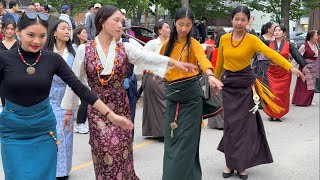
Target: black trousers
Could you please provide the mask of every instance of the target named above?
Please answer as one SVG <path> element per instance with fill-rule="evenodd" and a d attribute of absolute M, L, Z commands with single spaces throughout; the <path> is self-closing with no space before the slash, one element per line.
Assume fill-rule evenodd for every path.
<path fill-rule="evenodd" d="M 83 125 L 86 121 L 87 117 L 87 111 L 88 103 L 82 99 L 81 98 L 81 103 L 79 109 L 78 108 L 77 119 L 77 124 L 82 124 L 83 122 Z"/>

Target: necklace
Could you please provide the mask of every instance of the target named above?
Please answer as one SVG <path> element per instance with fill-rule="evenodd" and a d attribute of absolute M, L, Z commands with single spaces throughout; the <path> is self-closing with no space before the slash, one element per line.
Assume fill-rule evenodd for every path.
<path fill-rule="evenodd" d="M 245 30 L 245 32 L 239 43 L 237 45 L 233 45 L 233 40 L 232 42 L 233 35 L 233 31 L 231 34 L 231 43 L 232 47 L 236 48 L 237 47 L 241 44 L 243 40 L 246 35 L 247 32 Z"/>
<path fill-rule="evenodd" d="M 96 71 L 99 79 L 99 81 L 102 86 L 109 82 L 115 73 L 114 67 L 115 69 L 116 64 L 118 61 L 115 57 L 114 62 L 114 66 L 111 73 L 109 78 L 107 79 L 103 77 L 100 76 L 101 71 L 101 67 L 100 67 L 98 62 L 99 60 L 99 56 L 97 51 L 96 44 L 97 44 L 95 40 L 93 42 L 93 46 L 95 50 L 94 57 L 95 60 L 97 64 L 95 68 Z M 118 54 L 119 50 L 118 44 L 115 49 Z"/>
<path fill-rule="evenodd" d="M 33 64 L 29 64 L 29 63 L 25 61 L 25 59 L 20 51 L 20 50 L 18 47 L 18 51 L 21 61 L 22 59 L 22 62 L 28 66 L 26 70 L 27 74 L 29 75 L 33 75 L 37 72 L 36 71 L 34 66 L 40 61 L 40 58 L 42 53 L 41 49 L 40 52 L 36 60 Z"/>

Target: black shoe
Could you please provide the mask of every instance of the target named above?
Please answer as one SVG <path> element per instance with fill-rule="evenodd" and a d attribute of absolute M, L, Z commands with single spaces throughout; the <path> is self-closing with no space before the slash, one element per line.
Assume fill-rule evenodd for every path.
<path fill-rule="evenodd" d="M 229 173 L 227 173 L 223 172 L 222 176 L 224 177 L 222 178 L 227 178 L 231 177 L 234 172 L 234 170 L 230 170 L 232 171 Z"/>
<path fill-rule="evenodd" d="M 275 118 L 273 118 L 269 117 L 268 120 L 271 121 L 275 121 Z"/>
<path fill-rule="evenodd" d="M 270 117 L 268 118 L 270 122 L 271 121 L 282 122 L 282 119 L 280 118 L 273 118 Z"/>
<path fill-rule="evenodd" d="M 56 177 L 57 180 L 68 180 L 69 178 L 69 176 L 66 176 L 62 177 Z"/>
<path fill-rule="evenodd" d="M 245 175 L 240 175 L 240 174 L 239 170 L 237 173 L 240 179 L 245 180 L 249 179 L 248 178 L 248 175 L 247 174 Z"/>
<path fill-rule="evenodd" d="M 160 142 L 164 142 L 164 137 L 158 137 L 158 141 Z"/>

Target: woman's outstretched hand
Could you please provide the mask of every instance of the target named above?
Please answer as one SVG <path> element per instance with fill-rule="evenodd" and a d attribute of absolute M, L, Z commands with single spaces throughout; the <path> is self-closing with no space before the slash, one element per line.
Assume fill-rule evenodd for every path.
<path fill-rule="evenodd" d="M 108 115 L 107 117 L 111 122 L 120 127 L 123 129 L 130 130 L 132 130 L 134 126 L 131 120 L 127 119 L 126 117 L 115 114 L 112 110 Z"/>
<path fill-rule="evenodd" d="M 216 95 L 218 95 L 221 90 L 223 86 L 223 83 L 219 80 L 217 79 L 213 76 L 208 76 L 208 82 L 211 88 L 212 87 L 214 90 Z"/>
<path fill-rule="evenodd" d="M 306 79 L 305 75 L 301 72 L 301 71 L 294 67 L 293 66 L 290 70 L 292 73 L 296 75 L 296 76 L 301 78 L 304 83 Z"/>

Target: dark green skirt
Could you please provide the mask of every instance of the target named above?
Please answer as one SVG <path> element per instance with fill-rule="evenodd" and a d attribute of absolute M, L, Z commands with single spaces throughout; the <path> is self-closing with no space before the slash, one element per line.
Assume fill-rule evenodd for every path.
<path fill-rule="evenodd" d="M 201 125 L 204 109 L 203 92 L 200 86 L 198 78 L 194 77 L 186 80 L 183 80 L 169 84 L 165 91 L 165 95 L 167 99 L 166 112 L 165 117 L 166 121 L 164 138 L 165 140 L 165 147 L 163 167 L 163 180 L 201 180 L 202 175 L 199 157 L 199 145 L 201 129 Z M 171 136 L 171 129 L 170 124 L 173 120 L 176 114 L 176 107 L 179 102 L 178 116 L 177 123 L 178 127 L 173 130 L 173 139 Z M 212 103 L 209 109 L 213 111 L 206 111 L 211 114 L 216 114 L 221 111 L 221 106 Z"/>

